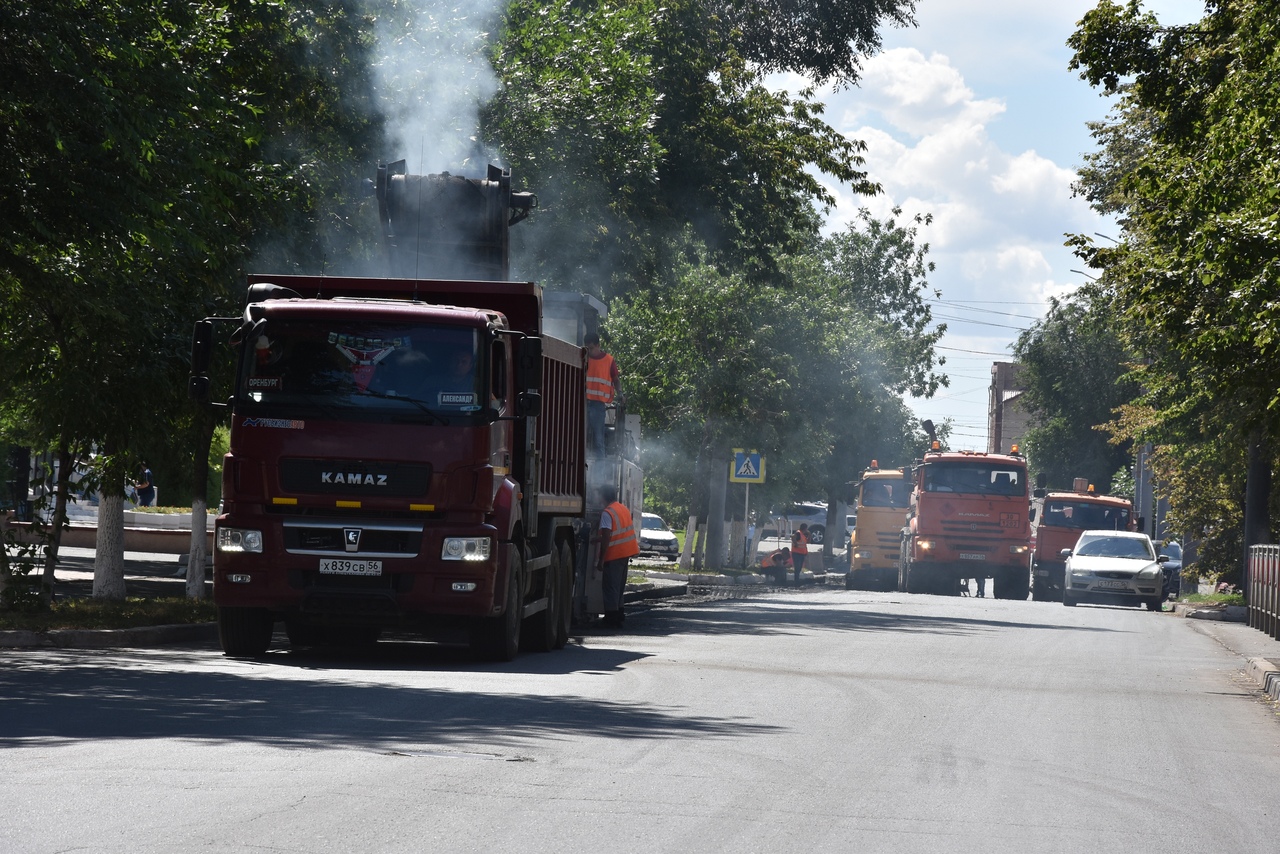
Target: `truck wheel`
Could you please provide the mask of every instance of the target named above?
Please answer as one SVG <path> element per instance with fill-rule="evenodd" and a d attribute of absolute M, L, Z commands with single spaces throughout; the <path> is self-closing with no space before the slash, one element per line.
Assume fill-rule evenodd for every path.
<path fill-rule="evenodd" d="M 560 617 L 556 624 L 557 634 L 553 649 L 563 649 L 568 641 L 571 630 L 573 611 L 573 596 L 576 579 L 573 552 L 569 542 L 562 542 L 559 547 L 562 576 L 561 603 Z"/>
<path fill-rule="evenodd" d="M 563 584 L 561 557 L 558 549 L 553 546 L 550 555 L 551 561 L 546 569 L 543 593 L 547 601 L 546 608 L 530 617 L 523 628 L 522 645 L 534 652 L 548 652 L 555 648 L 562 607 L 561 598 L 561 591 Z"/>
<path fill-rule="evenodd" d="M 1025 601 L 1030 587 L 1029 568 L 1025 569 L 1014 569 L 996 573 L 994 577 L 994 598 L 1003 599 Z"/>
<path fill-rule="evenodd" d="M 225 655 L 235 657 L 254 657 L 264 654 L 270 644 L 274 625 L 270 612 L 262 608 L 228 607 L 218 607 L 218 630 L 220 643 Z"/>
<path fill-rule="evenodd" d="M 910 561 L 906 561 L 903 566 L 903 571 L 905 592 L 915 594 L 931 593 L 930 579 L 926 578 L 921 568 L 913 568 Z"/>
<path fill-rule="evenodd" d="M 520 591 L 520 573 L 522 562 L 518 547 L 513 545 L 510 550 L 505 611 L 499 616 L 479 619 L 472 629 L 471 646 L 474 653 L 484 660 L 503 662 L 514 660 L 519 651 L 523 610 Z"/>

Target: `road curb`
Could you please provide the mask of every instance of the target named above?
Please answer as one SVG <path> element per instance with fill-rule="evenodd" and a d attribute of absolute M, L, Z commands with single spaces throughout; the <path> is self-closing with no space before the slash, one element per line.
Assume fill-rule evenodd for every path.
<path fill-rule="evenodd" d="M 1246 667 L 1246 673 L 1248 677 L 1260 686 L 1264 693 L 1274 700 L 1280 701 L 1280 668 L 1263 657 L 1250 658 Z"/>
<path fill-rule="evenodd" d="M 1209 606 L 1192 603 L 1174 603 L 1173 612 L 1178 616 L 1190 619 L 1197 619 L 1228 622 L 1247 622 L 1247 608 L 1243 606 Z"/>
<path fill-rule="evenodd" d="M 83 648 L 148 647 L 217 639 L 217 623 L 207 623 L 152 626 L 121 629 L 58 629 L 42 632 L 23 630 L 0 630 L 0 648 Z"/>

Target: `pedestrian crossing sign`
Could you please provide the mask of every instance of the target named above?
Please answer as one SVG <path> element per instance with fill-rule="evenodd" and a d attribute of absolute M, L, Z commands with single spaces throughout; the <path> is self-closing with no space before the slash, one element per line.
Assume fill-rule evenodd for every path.
<path fill-rule="evenodd" d="M 765 459 L 758 451 L 747 451 L 743 449 L 734 449 L 734 459 L 730 468 L 730 482 L 737 483 L 763 483 L 765 479 Z"/>

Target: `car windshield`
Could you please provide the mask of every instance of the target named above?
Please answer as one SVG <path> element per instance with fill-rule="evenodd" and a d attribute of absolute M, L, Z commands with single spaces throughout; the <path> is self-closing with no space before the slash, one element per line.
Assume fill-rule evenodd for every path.
<path fill-rule="evenodd" d="M 924 475 L 924 487 L 927 492 L 947 492 L 1009 496 L 1026 496 L 1025 470 L 1020 467 L 975 460 L 971 461 L 937 462 L 926 464 Z"/>
<path fill-rule="evenodd" d="M 1074 555 L 1148 560 L 1156 560 L 1149 540 L 1136 537 L 1104 537 L 1088 538 L 1082 537 L 1074 551 Z"/>
<path fill-rule="evenodd" d="M 487 397 L 478 367 L 478 330 L 437 325 L 410 325 L 381 323 L 272 321 L 256 331 L 256 336 L 247 342 L 238 403 L 273 410 L 320 409 L 337 417 L 361 413 L 377 413 L 410 419 L 418 417 L 447 419 L 478 413 Z"/>
<path fill-rule="evenodd" d="M 642 519 L 642 528 L 648 530 L 656 530 L 665 531 L 670 529 L 662 518 L 656 516 L 646 515 Z"/>
<path fill-rule="evenodd" d="M 1127 508 L 1084 501 L 1075 501 L 1067 499 L 1054 499 L 1045 502 L 1041 524 L 1056 527 L 1080 530 L 1095 529 L 1118 530 L 1126 530 L 1129 523 L 1129 512 Z"/>
<path fill-rule="evenodd" d="M 1166 543 L 1161 546 L 1160 553 L 1176 560 L 1182 559 L 1182 549 L 1179 543 L 1171 541 Z"/>

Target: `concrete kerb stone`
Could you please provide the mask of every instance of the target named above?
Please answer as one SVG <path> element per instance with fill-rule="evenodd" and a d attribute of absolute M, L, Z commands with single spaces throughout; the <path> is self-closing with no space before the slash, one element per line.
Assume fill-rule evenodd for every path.
<path fill-rule="evenodd" d="M 59 629 L 42 632 L 23 630 L 10 630 L 0 631 L 0 648 L 85 648 L 90 649 L 126 647 L 150 647 L 181 643 L 217 640 L 217 623 L 196 623 L 128 628 L 124 629 Z"/>
<path fill-rule="evenodd" d="M 1174 603 L 1173 612 L 1178 616 L 1190 619 L 1197 619 L 1230 622 L 1247 622 L 1247 607 L 1235 605 L 1221 606 L 1211 606 L 1195 603 Z"/>
<path fill-rule="evenodd" d="M 1265 658 L 1256 657 L 1249 659 L 1246 669 L 1246 673 L 1250 679 L 1259 685 L 1265 694 L 1273 700 L 1280 701 L 1280 668 Z"/>

